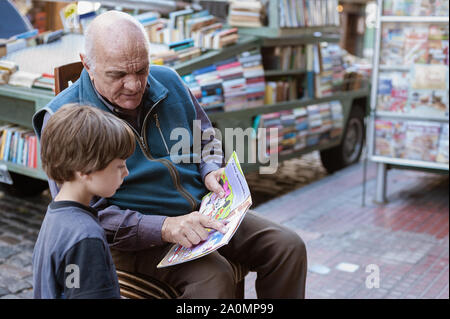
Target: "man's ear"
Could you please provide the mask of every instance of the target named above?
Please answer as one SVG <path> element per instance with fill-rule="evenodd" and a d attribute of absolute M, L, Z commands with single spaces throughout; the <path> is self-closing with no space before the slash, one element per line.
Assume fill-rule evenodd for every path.
<path fill-rule="evenodd" d="M 92 82 L 93 80 L 93 71 L 90 67 L 86 61 L 86 59 L 85 54 L 80 53 L 80 58 L 84 68 L 85 68 L 88 73 L 91 80 Z"/>

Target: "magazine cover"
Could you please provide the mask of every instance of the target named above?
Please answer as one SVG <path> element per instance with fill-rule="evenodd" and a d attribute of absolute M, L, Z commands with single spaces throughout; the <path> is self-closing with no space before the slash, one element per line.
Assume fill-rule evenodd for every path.
<path fill-rule="evenodd" d="M 392 121 L 386 120 L 379 120 L 379 119 L 375 121 L 375 154 L 377 155 L 391 157 L 394 155 L 393 145 L 392 143 L 393 139 L 392 134 L 393 130 L 392 125 Z"/>
<path fill-rule="evenodd" d="M 405 27 L 404 30 L 405 37 L 404 50 L 404 59 L 403 63 L 406 65 L 417 63 L 427 63 L 428 59 L 428 26 L 414 26 L 410 27 Z"/>
<path fill-rule="evenodd" d="M 442 163 L 449 163 L 449 125 L 449 123 L 442 124 L 440 137 L 439 140 L 438 152 L 437 156 L 436 161 Z"/>
<path fill-rule="evenodd" d="M 403 29 L 395 25 L 390 24 L 386 24 L 383 28 L 382 38 L 382 42 L 380 56 L 380 65 L 403 65 L 404 47 L 404 36 Z"/>
<path fill-rule="evenodd" d="M 156 267 L 160 268 L 175 265 L 202 257 L 210 253 L 227 244 L 236 231 L 252 203 L 251 195 L 246 181 L 235 152 L 233 152 L 226 166 L 220 182 L 226 194 L 224 198 L 218 198 L 215 193 L 210 192 L 203 197 L 199 212 L 212 218 L 219 220 L 228 221 L 227 225 L 228 231 L 224 234 L 212 229 L 209 230 L 210 234 L 206 240 L 193 247 L 189 248 L 184 247 L 176 243 Z"/>
<path fill-rule="evenodd" d="M 377 111 L 385 111 L 390 112 L 403 113 L 407 112 L 407 106 L 409 86 L 409 73 L 405 72 L 382 72 L 379 77 L 378 96 Z"/>
<path fill-rule="evenodd" d="M 420 121 L 409 121 L 407 125 L 406 138 L 406 158 L 414 160 L 429 161 L 433 162 L 437 160 L 436 159 L 438 148 L 438 143 L 440 128 L 440 124 Z"/>
<path fill-rule="evenodd" d="M 448 91 L 442 90 L 410 90 L 409 103 L 409 113 L 413 115 L 425 116 L 448 117 L 449 115 L 449 110 Z"/>

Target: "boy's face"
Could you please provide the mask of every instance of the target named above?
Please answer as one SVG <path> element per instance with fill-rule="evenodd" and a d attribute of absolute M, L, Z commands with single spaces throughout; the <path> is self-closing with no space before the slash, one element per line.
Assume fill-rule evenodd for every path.
<path fill-rule="evenodd" d="M 124 178 L 128 175 L 128 171 L 125 160 L 119 159 L 113 159 L 105 169 L 98 171 L 89 174 L 88 183 L 88 187 L 91 193 L 98 196 L 106 198 L 113 196 L 122 183 Z"/>

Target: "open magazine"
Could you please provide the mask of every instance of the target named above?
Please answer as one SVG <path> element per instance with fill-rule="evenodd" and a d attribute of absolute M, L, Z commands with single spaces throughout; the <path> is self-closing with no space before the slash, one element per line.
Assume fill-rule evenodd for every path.
<path fill-rule="evenodd" d="M 216 194 L 211 192 L 203 197 L 199 212 L 212 218 L 219 220 L 228 221 L 227 225 L 228 231 L 224 234 L 213 229 L 208 229 L 209 233 L 208 238 L 194 247 L 188 248 L 175 244 L 157 266 L 159 268 L 170 266 L 196 259 L 208 254 L 227 244 L 236 231 L 252 203 L 251 195 L 245 178 L 239 163 L 236 153 L 234 151 L 226 166 L 219 182 L 222 186 L 226 194 L 223 198 L 219 198 Z"/>

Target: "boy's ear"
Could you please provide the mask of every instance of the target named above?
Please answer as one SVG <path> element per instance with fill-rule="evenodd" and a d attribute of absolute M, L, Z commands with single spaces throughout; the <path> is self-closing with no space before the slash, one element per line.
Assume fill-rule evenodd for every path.
<path fill-rule="evenodd" d="M 75 172 L 75 176 L 77 180 L 82 181 L 86 181 L 90 180 L 90 174 L 86 174 L 81 172 L 76 171 L 78 172 Z"/>

